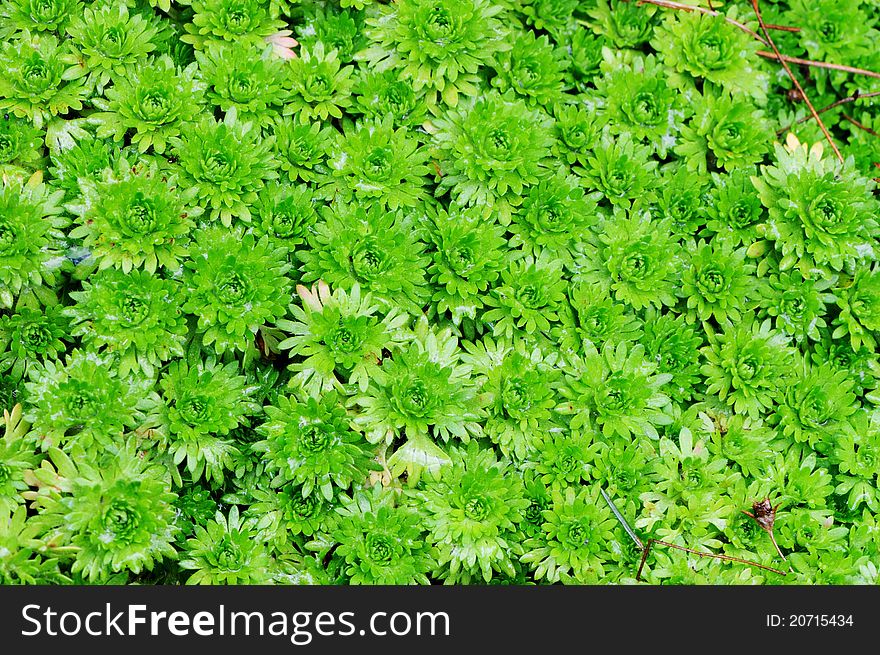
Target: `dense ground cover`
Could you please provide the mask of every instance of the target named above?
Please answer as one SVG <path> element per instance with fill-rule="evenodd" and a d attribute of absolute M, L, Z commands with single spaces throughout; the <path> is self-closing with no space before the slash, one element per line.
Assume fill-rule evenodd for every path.
<path fill-rule="evenodd" d="M 878 583 L 880 451 L 878 205 L 873 177 L 880 174 L 876 75 L 792 62 L 802 94 L 777 61 L 749 2 L 705 3 L 702 12 L 609 0 L 432 0 L 295 2 L 287 0 L 3 0 L 0 8 L 0 404 L 8 411 L 0 452 L 0 583 L 613 583 L 634 581 L 642 552 L 623 522 L 640 536 L 756 562 L 788 575 L 657 546 L 648 554 L 643 579 L 650 583 Z M 877 1 L 793 0 L 760 4 L 774 43 L 787 56 L 880 71 Z M 778 507 L 772 529 L 744 513 L 766 497 Z M 835 147 L 810 115 L 807 99 L 820 113 Z"/>

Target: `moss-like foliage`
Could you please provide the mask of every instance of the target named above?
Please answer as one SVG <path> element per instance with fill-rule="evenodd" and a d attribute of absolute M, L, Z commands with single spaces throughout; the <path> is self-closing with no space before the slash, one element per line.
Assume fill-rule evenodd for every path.
<path fill-rule="evenodd" d="M 879 71 L 880 5 L 876 0 L 779 0 L 760 4 L 773 36 L 842 155 L 837 155 L 763 37 L 750 0 L 650 4 L 619 0 L 0 0 L 0 584 L 633 584 L 648 538 L 735 558 L 723 561 L 661 546 L 647 554 L 640 581 L 651 584 L 845 584 L 878 583 L 880 491 L 880 177 L 880 86 L 855 69 Z M 747 512 L 766 499 L 777 507 L 773 540 Z"/>

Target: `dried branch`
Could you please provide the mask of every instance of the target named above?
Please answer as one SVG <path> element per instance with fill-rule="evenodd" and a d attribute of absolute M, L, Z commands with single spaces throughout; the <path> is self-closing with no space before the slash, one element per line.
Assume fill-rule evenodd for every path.
<path fill-rule="evenodd" d="M 636 580 L 640 582 L 640 577 L 645 563 L 650 550 L 654 544 L 662 545 L 671 548 L 697 555 L 701 557 L 708 557 L 743 564 L 785 576 L 787 573 L 783 571 L 751 561 L 727 555 L 699 551 L 675 544 L 655 539 L 648 539 L 646 546 L 643 551 L 639 568 L 637 573 Z"/>
<path fill-rule="evenodd" d="M 694 11 L 712 16 L 720 17 L 730 24 L 745 32 L 764 45 L 772 48 L 774 52 L 762 50 L 757 51 L 758 56 L 780 61 L 784 67 L 786 62 L 805 66 L 829 69 L 880 79 L 880 73 L 865 69 L 849 66 L 794 57 L 781 54 L 771 42 L 767 30 L 776 30 L 788 32 L 799 32 L 801 28 L 767 24 L 759 21 L 766 37 L 764 38 L 744 24 L 729 18 L 717 10 L 691 5 L 684 4 L 670 0 L 638 0 L 637 5 L 649 4 L 661 7 L 689 12 Z"/>
<path fill-rule="evenodd" d="M 751 0 L 753 9 L 764 36 L 789 77 L 801 95 L 808 108 L 820 127 L 822 131 L 839 161 L 842 163 L 844 159 L 827 128 L 822 121 L 812 103 L 798 80 L 791 70 L 786 60 L 787 58 L 781 54 L 769 33 L 761 14 L 758 0 Z"/>
<path fill-rule="evenodd" d="M 698 6 L 684 4 L 668 0 L 638 0 L 637 5 L 650 4 L 662 7 L 690 12 L 694 11 L 712 16 L 720 16 L 727 22 L 750 35 L 757 40 L 767 46 L 771 46 L 766 40 L 745 25 L 724 15 L 717 11 Z"/>
<path fill-rule="evenodd" d="M 861 123 L 845 113 L 842 113 L 841 116 L 846 120 L 858 128 L 876 137 L 880 138 L 880 134 L 871 128 Z"/>
<path fill-rule="evenodd" d="M 777 52 L 769 52 L 762 50 L 758 50 L 756 54 L 766 58 L 778 60 L 785 65 L 785 62 L 812 67 L 842 71 L 854 74 L 880 79 L 880 73 L 855 67 L 794 57 L 783 55 Z"/>
<path fill-rule="evenodd" d="M 793 33 L 797 33 L 801 31 L 801 28 L 792 26 L 785 26 L 773 24 L 766 24 L 767 29 L 772 30 L 789 32 Z"/>
<path fill-rule="evenodd" d="M 858 100 L 880 96 L 880 92 L 871 92 L 863 94 L 857 90 L 853 95 L 840 99 L 822 108 L 817 110 L 817 114 L 822 114 L 842 105 L 854 102 Z M 785 127 L 777 131 L 777 137 L 790 130 L 796 125 L 806 122 L 814 118 L 812 115 L 808 115 Z"/>

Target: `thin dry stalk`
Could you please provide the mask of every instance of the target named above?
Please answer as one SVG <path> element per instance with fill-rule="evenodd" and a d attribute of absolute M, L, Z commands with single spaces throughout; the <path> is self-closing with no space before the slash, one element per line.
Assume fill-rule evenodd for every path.
<path fill-rule="evenodd" d="M 817 114 L 822 114 L 840 106 L 854 102 L 860 99 L 865 99 L 880 96 L 880 92 L 871 92 L 862 94 L 858 91 L 852 95 L 838 100 L 822 108 L 817 110 Z M 809 115 L 777 131 L 777 137 L 790 130 L 796 125 L 813 120 L 813 116 Z"/>
<path fill-rule="evenodd" d="M 865 69 L 850 66 L 793 57 L 776 52 L 769 52 L 762 50 L 758 50 L 756 54 L 763 57 L 780 61 L 784 65 L 786 62 L 806 66 L 841 71 L 864 76 L 880 79 L 880 73 Z"/>
<path fill-rule="evenodd" d="M 798 80 L 791 70 L 787 62 L 785 57 L 781 54 L 769 33 L 761 14 L 758 0 L 751 0 L 753 9 L 764 36 L 789 77 L 801 95 L 808 108 L 820 127 L 827 140 L 831 146 L 833 151 L 840 162 L 845 161 L 827 128 L 824 124 L 812 103 Z"/>
<path fill-rule="evenodd" d="M 731 556 L 694 550 L 690 548 L 655 539 L 648 539 L 646 546 L 643 551 L 639 568 L 637 573 L 636 580 L 640 582 L 640 577 L 645 563 L 652 546 L 656 544 L 694 554 L 703 557 L 707 557 L 743 564 L 785 576 L 787 573 L 783 571 L 751 561 Z"/>
<path fill-rule="evenodd" d="M 766 40 L 745 25 L 726 16 L 715 10 L 697 6 L 684 4 L 668 0 L 638 0 L 637 5 L 650 4 L 666 8 L 675 9 L 689 12 L 694 11 L 712 16 L 720 16 L 727 22 L 741 30 L 749 34 L 754 38 L 765 45 L 770 45 Z"/>
<path fill-rule="evenodd" d="M 873 136 L 880 138 L 880 134 L 871 128 L 861 123 L 845 113 L 842 113 L 841 116 L 846 120 L 858 128 L 864 131 Z"/>

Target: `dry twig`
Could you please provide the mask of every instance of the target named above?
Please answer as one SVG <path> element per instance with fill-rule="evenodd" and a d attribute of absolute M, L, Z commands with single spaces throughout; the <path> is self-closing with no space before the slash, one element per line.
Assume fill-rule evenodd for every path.
<path fill-rule="evenodd" d="M 786 62 L 806 66 L 840 71 L 880 79 L 880 73 L 868 70 L 850 66 L 793 57 L 776 52 L 769 52 L 762 50 L 758 50 L 757 55 L 770 59 L 779 60 L 784 66 Z"/>
<path fill-rule="evenodd" d="M 727 22 L 741 30 L 749 34 L 755 39 L 768 46 L 770 45 L 766 40 L 745 25 L 726 16 L 715 10 L 697 6 L 684 4 L 668 0 L 638 0 L 637 5 L 650 4 L 662 7 L 690 12 L 694 11 L 712 16 L 720 16 Z"/>
<path fill-rule="evenodd" d="M 779 574 L 784 576 L 788 574 L 783 571 L 751 561 L 731 556 L 694 550 L 686 547 L 655 539 L 648 539 L 646 546 L 643 550 L 640 565 L 637 573 L 636 580 L 639 581 L 645 563 L 651 549 L 654 544 L 662 545 L 671 548 L 676 549 L 703 557 L 708 557 L 743 564 Z"/>
<path fill-rule="evenodd" d="M 640 563 L 635 581 L 639 581 L 647 558 L 653 545 L 657 544 L 687 552 L 702 557 L 706 557 L 748 565 L 782 575 L 788 575 L 780 570 L 751 561 L 727 555 L 705 552 L 651 538 L 643 543 L 615 505 L 613 501 L 603 488 L 599 487 L 601 495 L 618 521 L 642 553 Z M 777 546 L 780 555 L 785 558 Z"/>
<path fill-rule="evenodd" d="M 876 137 L 880 138 L 880 134 L 871 128 L 861 123 L 845 113 L 841 113 L 842 118 L 846 120 L 858 128 Z"/>
<path fill-rule="evenodd" d="M 781 54 L 769 33 L 769 31 L 764 23 L 760 10 L 758 0 L 751 0 L 753 9 L 764 36 L 789 77 L 801 95 L 808 108 L 820 127 L 822 131 L 839 161 L 843 163 L 844 159 L 827 128 L 822 121 L 812 103 L 798 80 L 791 70 L 786 60 L 786 57 Z"/>
<path fill-rule="evenodd" d="M 842 105 L 854 102 L 858 100 L 880 96 L 880 92 L 871 92 L 862 94 L 857 90 L 853 95 L 840 99 L 822 108 L 817 110 L 817 114 L 822 114 Z M 785 127 L 777 131 L 777 137 L 790 130 L 796 125 L 806 122 L 815 118 L 811 115 L 808 115 Z"/>

